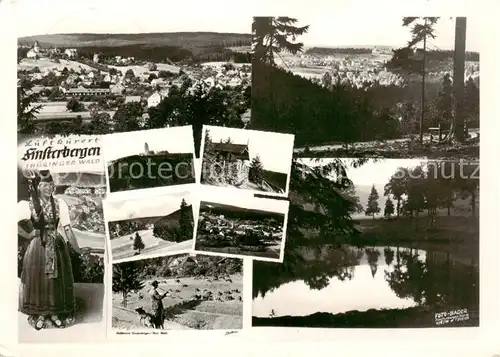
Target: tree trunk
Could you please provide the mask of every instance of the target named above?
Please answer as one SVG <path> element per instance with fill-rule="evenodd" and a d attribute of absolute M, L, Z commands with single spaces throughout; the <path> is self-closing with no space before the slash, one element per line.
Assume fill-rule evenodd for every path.
<path fill-rule="evenodd" d="M 455 34 L 454 68 L 453 77 L 455 122 L 454 134 L 456 139 L 460 142 L 464 141 L 464 82 L 465 62 L 466 40 L 466 17 L 456 17 Z"/>
<path fill-rule="evenodd" d="M 400 203 L 401 199 L 399 196 L 397 199 L 397 209 L 396 214 L 398 219 L 399 218 L 400 212 Z"/>
<path fill-rule="evenodd" d="M 420 143 L 423 143 L 424 120 L 425 112 L 425 87 L 426 65 L 426 52 L 427 40 L 427 36 L 424 36 L 423 43 L 423 50 L 422 71 L 422 79 L 421 100 L 421 107 L 420 128 Z M 427 26 L 427 18 L 425 21 L 425 26 Z"/>

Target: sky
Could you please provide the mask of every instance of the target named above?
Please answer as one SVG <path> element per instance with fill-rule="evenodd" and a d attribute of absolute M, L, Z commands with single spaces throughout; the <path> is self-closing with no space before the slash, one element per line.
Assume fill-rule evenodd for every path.
<path fill-rule="evenodd" d="M 294 135 L 259 131 L 221 127 L 207 126 L 203 126 L 210 131 L 210 135 L 212 142 L 217 142 L 224 141 L 230 137 L 233 144 L 248 144 L 250 160 L 258 156 L 265 170 L 289 174 L 293 155 Z"/>
<path fill-rule="evenodd" d="M 106 162 L 133 155 L 144 153 L 145 147 L 145 143 L 148 143 L 149 150 L 157 152 L 166 150 L 170 153 L 194 153 L 194 140 L 191 126 L 176 127 L 129 132 L 110 134 L 102 136 L 102 153 Z"/>
<path fill-rule="evenodd" d="M 235 206 L 248 209 L 252 209 L 280 213 L 284 214 L 288 212 L 289 202 L 284 200 L 261 198 L 254 197 L 252 193 L 248 193 L 242 192 L 237 189 L 232 189 L 216 187 L 203 187 L 198 193 L 200 202 L 209 202 Z"/>
<path fill-rule="evenodd" d="M 341 159 L 344 164 L 345 164 L 347 177 L 352 181 L 354 185 L 360 186 L 385 185 L 393 174 L 401 167 L 408 168 L 413 168 L 418 166 L 426 160 L 422 159 L 384 159 L 377 161 L 370 161 L 357 168 L 351 166 L 353 159 Z M 322 159 L 318 161 L 315 160 L 311 161 L 307 159 L 300 160 L 305 164 L 311 164 L 311 166 L 324 165 L 333 159 Z"/>
<path fill-rule="evenodd" d="M 192 204 L 192 199 L 189 192 L 180 192 L 173 194 L 153 196 L 152 195 L 139 199 L 115 200 L 107 199 L 103 201 L 105 219 L 107 222 L 144 217 L 165 216 L 179 209 L 183 197 L 188 205 Z"/>
<path fill-rule="evenodd" d="M 299 19 L 301 25 L 311 25 L 308 33 L 299 38 L 306 46 L 350 46 L 379 45 L 395 47 L 395 48 L 405 46 L 411 37 L 410 30 L 402 26 L 402 18 L 398 16 L 374 16 L 370 14 L 362 14 L 354 18 L 349 16 L 309 16 L 305 15 Z M 435 27 L 436 39 L 429 39 L 429 49 L 449 50 L 454 48 L 454 20 L 447 17 L 442 17 Z M 480 19 L 469 17 L 467 27 L 466 50 L 471 51 L 479 51 Z"/>
<path fill-rule="evenodd" d="M 127 33 L 154 32 L 202 31 L 251 33 L 252 15 L 264 15 L 261 10 L 265 5 L 268 17 L 272 7 L 279 9 L 280 14 L 298 18 L 301 25 L 310 25 L 310 32 L 299 39 L 307 46 L 321 45 L 325 46 L 372 45 L 403 46 L 409 39 L 409 31 L 401 26 L 401 17 L 411 15 L 422 9 L 422 1 L 414 1 L 414 7 L 404 6 L 395 0 L 384 0 L 380 2 L 360 4 L 315 0 L 305 2 L 275 0 L 272 4 L 259 0 L 247 6 L 247 11 L 243 11 L 239 3 L 227 0 L 219 0 L 212 2 L 197 0 L 185 0 L 175 3 L 158 0 L 147 0 L 129 3 L 125 6 L 117 0 L 74 0 L 70 1 L 54 0 L 18 0 L 16 4 L 19 18 L 23 18 L 22 25 L 17 28 L 18 36 L 23 36 L 52 33 Z M 442 49 L 449 49 L 453 48 L 454 24 L 449 18 L 450 13 L 445 13 L 439 8 L 426 6 L 426 11 L 432 11 L 434 16 L 447 16 L 436 26 L 437 38 L 431 41 L 431 47 L 436 46 Z M 467 51 L 478 51 L 481 28 L 481 15 L 469 16 L 467 32 Z M 443 7 L 448 11 L 460 6 Z M 285 15 L 282 9 L 286 9 Z"/>

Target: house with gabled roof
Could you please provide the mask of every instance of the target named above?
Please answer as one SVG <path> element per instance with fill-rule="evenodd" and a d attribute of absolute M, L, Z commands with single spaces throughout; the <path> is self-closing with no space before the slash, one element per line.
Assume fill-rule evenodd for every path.
<path fill-rule="evenodd" d="M 226 165 L 233 165 L 230 170 L 234 176 L 233 178 L 235 182 L 232 183 L 235 185 L 239 185 L 248 178 L 250 159 L 248 147 L 248 140 L 246 144 L 238 144 L 223 142 L 217 143 L 213 143 L 212 149 L 216 156 L 216 160 L 222 165 L 223 172 L 226 172 Z"/>

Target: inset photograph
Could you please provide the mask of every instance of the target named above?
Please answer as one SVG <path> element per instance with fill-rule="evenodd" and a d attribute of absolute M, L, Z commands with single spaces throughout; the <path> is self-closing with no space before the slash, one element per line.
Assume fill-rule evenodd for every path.
<path fill-rule="evenodd" d="M 177 191 L 180 185 L 195 184 L 194 165 L 194 141 L 191 126 L 169 128 L 109 134 L 102 137 L 103 153 L 107 169 L 108 189 L 110 194 L 156 188 L 175 187 Z"/>
<path fill-rule="evenodd" d="M 195 242 L 195 251 L 226 256 L 250 256 L 255 259 L 277 262 L 283 261 L 283 253 L 289 204 L 288 201 L 275 199 L 259 198 L 249 195 L 242 195 L 235 199 L 234 195 L 230 195 L 225 200 L 221 200 L 219 192 L 205 193 L 200 194 L 201 199 Z"/>
<path fill-rule="evenodd" d="M 194 227 L 192 197 L 189 191 L 169 194 L 124 200 L 104 200 L 104 206 L 105 218 L 109 233 L 109 245 L 113 262 L 137 256 L 143 257 L 190 250 L 193 244 Z"/>
<path fill-rule="evenodd" d="M 427 157 L 431 159 L 479 159 L 480 100 L 480 49 L 481 19 L 472 17 L 412 17 L 384 16 L 374 20 L 370 14 L 358 14 L 352 17 L 330 15 L 336 11 L 334 4 L 323 9 L 324 16 L 274 17 L 254 17 L 252 26 L 253 46 L 250 128 L 254 129 L 295 133 L 295 154 L 301 157 L 363 157 L 404 158 Z"/>
<path fill-rule="evenodd" d="M 209 126 L 204 126 L 203 131 L 201 184 L 264 193 L 271 195 L 287 196 L 288 192 L 290 172 L 293 152 L 294 135 L 223 127 Z"/>
<path fill-rule="evenodd" d="M 417 328 L 470 327 L 479 326 L 480 307 L 479 222 L 479 162 L 462 160 L 450 161 L 410 159 L 383 159 L 367 161 L 363 159 L 302 159 L 304 183 L 290 198 L 294 208 L 290 213 L 283 264 L 253 261 L 253 301 L 252 326 L 340 328 Z"/>
<path fill-rule="evenodd" d="M 111 326 L 113 330 L 141 330 L 145 332 L 156 330 L 228 330 L 241 329 L 243 322 L 243 259 L 200 255 L 178 254 L 168 256 L 113 264 Z"/>
<path fill-rule="evenodd" d="M 17 174 L 18 204 L 17 208 L 18 220 L 17 282 L 19 287 L 18 326 L 19 340 L 23 343 L 58 342 L 64 341 L 79 342 L 87 336 L 97 340 L 101 338 L 99 334 L 105 331 L 105 320 L 103 316 L 106 238 L 102 202 L 106 194 L 105 177 L 100 154 L 99 140 L 98 136 L 86 136 L 71 135 L 63 137 L 18 137 L 18 169 Z M 68 158 L 76 152 L 80 160 Z"/>

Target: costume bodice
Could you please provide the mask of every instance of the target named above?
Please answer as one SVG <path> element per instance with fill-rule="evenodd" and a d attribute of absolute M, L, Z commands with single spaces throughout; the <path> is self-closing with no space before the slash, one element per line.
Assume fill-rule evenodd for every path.
<path fill-rule="evenodd" d="M 46 226 L 54 226 L 58 224 L 59 218 L 59 205 L 57 201 L 52 196 L 48 199 L 40 199 L 40 206 L 37 208 L 31 199 L 29 202 L 32 215 L 36 223 L 42 223 Z"/>

